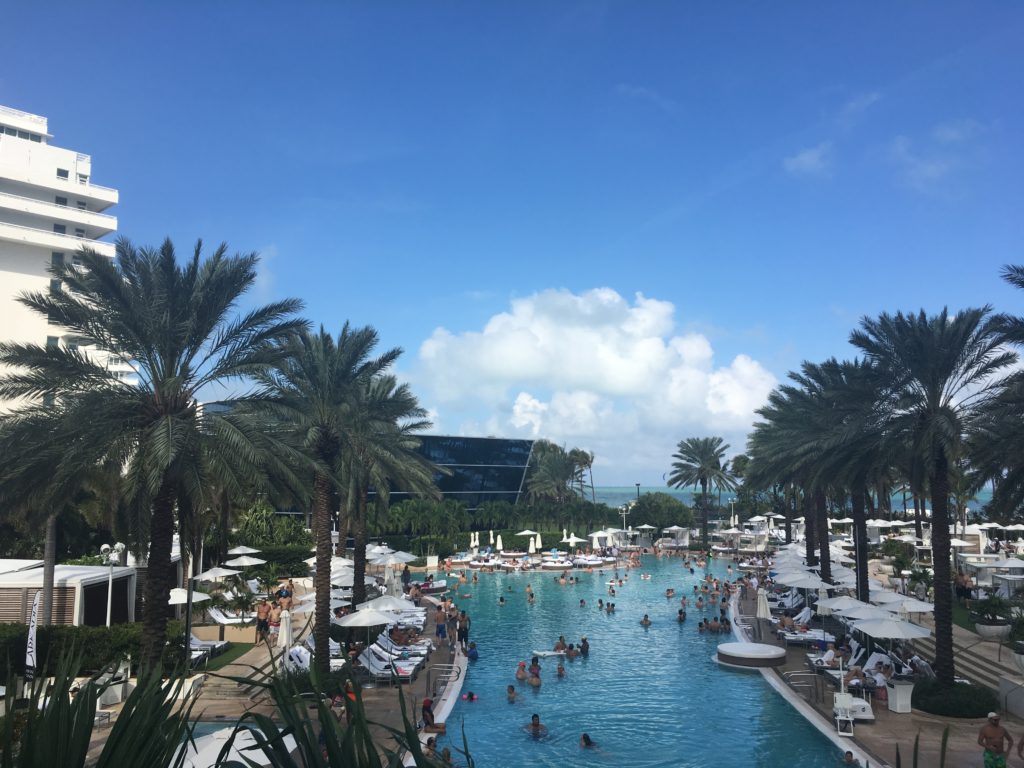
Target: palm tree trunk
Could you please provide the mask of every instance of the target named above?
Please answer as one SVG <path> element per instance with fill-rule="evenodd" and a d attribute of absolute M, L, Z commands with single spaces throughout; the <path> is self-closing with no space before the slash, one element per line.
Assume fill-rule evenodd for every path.
<path fill-rule="evenodd" d="M 142 651 L 143 661 L 149 669 L 158 669 L 166 641 L 169 594 L 174 582 L 171 558 L 171 552 L 173 539 L 175 487 L 166 481 L 161 487 L 153 502 L 150 529 L 150 544 L 147 562 L 145 598 L 142 639 Z"/>
<path fill-rule="evenodd" d="M 935 659 L 934 669 L 939 684 L 952 689 L 954 682 L 955 663 L 953 653 L 952 620 L 952 597 L 950 555 L 950 541 L 948 507 L 948 462 L 944 453 L 940 448 L 934 463 L 930 486 L 932 495 L 932 542 L 934 582 Z"/>
<path fill-rule="evenodd" d="M 865 501 L 866 494 L 862 488 L 855 488 L 852 493 L 853 538 L 855 544 L 857 599 L 868 602 L 868 559 L 866 526 Z"/>
<path fill-rule="evenodd" d="M 331 534 L 330 525 L 331 518 L 330 513 L 331 486 L 327 477 L 320 473 L 316 473 L 314 480 L 313 511 L 313 527 L 316 549 L 316 569 L 314 577 L 315 599 L 315 621 L 313 629 L 314 643 L 314 668 L 324 681 L 329 671 L 330 653 L 329 643 L 330 613 Z"/>
<path fill-rule="evenodd" d="M 819 489 L 814 492 L 813 497 L 819 548 L 819 572 L 822 579 L 826 581 L 831 581 L 831 571 L 829 541 L 829 531 L 827 521 L 827 512 L 826 497 L 824 491 Z"/>
<path fill-rule="evenodd" d="M 53 513 L 47 517 L 44 549 L 44 559 L 42 609 L 42 617 L 41 622 L 44 626 L 52 624 L 52 615 L 54 584 L 54 574 L 56 557 L 57 514 Z"/>
<path fill-rule="evenodd" d="M 810 566 L 816 566 L 818 562 L 815 549 L 816 541 L 816 532 L 817 528 L 814 509 L 812 504 L 810 492 L 805 488 L 802 497 L 802 508 L 805 524 L 805 557 L 806 563 Z"/>
<path fill-rule="evenodd" d="M 701 543 L 702 549 L 707 550 L 708 546 L 708 517 L 707 494 L 707 480 L 703 478 L 700 481 L 702 491 L 701 502 L 702 509 L 701 514 Z"/>
<path fill-rule="evenodd" d="M 921 501 L 921 495 L 915 489 L 912 493 L 914 508 L 915 536 L 919 542 L 923 540 L 922 513 L 920 499 Z"/>
<path fill-rule="evenodd" d="M 358 605 L 366 600 L 366 587 L 365 582 L 366 562 L 367 526 L 367 501 L 368 489 L 360 483 L 356 490 L 356 498 L 354 506 L 353 527 L 354 546 L 353 587 L 353 604 Z"/>

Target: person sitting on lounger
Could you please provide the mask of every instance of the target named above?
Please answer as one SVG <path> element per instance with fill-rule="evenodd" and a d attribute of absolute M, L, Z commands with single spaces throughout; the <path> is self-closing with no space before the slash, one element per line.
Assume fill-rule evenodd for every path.
<path fill-rule="evenodd" d="M 834 668 L 838 667 L 839 663 L 834 643 L 830 642 L 827 646 L 827 650 L 818 661 L 818 665 Z"/>

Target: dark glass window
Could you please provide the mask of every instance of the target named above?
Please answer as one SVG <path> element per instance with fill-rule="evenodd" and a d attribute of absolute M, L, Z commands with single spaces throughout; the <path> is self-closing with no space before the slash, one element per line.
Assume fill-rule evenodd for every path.
<path fill-rule="evenodd" d="M 65 179 L 65 180 L 69 178 L 69 169 L 64 169 L 58 168 L 56 171 L 57 178 L 61 179 Z"/>
<path fill-rule="evenodd" d="M 53 232 L 61 234 L 66 234 L 66 225 L 62 224 L 53 224 Z"/>
<path fill-rule="evenodd" d="M 64 258 L 65 254 L 62 252 L 51 252 L 51 267 L 58 267 L 64 265 Z"/>
<path fill-rule="evenodd" d="M 62 284 L 60 279 L 50 279 L 49 289 L 51 294 L 56 294 L 61 292 L 61 284 Z"/>
<path fill-rule="evenodd" d="M 56 204 L 62 206 L 68 206 L 68 197 L 56 196 L 55 201 Z"/>
<path fill-rule="evenodd" d="M 59 337 L 55 336 L 47 336 L 46 345 L 47 349 L 54 349 L 58 347 L 59 341 Z"/>

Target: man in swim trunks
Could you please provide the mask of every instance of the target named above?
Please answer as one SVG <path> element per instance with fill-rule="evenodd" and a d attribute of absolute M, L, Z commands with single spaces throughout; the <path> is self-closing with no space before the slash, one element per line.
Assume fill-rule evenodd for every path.
<path fill-rule="evenodd" d="M 528 724 L 527 729 L 530 734 L 537 738 L 545 736 L 548 732 L 546 727 L 540 722 L 539 714 L 535 714 L 532 715 L 530 724 Z"/>
<path fill-rule="evenodd" d="M 983 747 L 984 768 L 1006 768 L 1006 757 L 1013 745 L 1013 740 L 1006 730 L 1000 723 L 1000 715 L 995 712 L 989 712 L 986 724 L 980 730 L 978 738 L 978 744 Z"/>
<path fill-rule="evenodd" d="M 257 642 L 263 641 L 267 638 L 269 631 L 269 624 L 268 620 L 271 608 L 269 601 L 265 598 L 257 605 L 256 613 L 257 621 L 256 626 Z"/>
<path fill-rule="evenodd" d="M 447 618 L 442 604 L 438 604 L 435 614 L 435 636 L 439 639 L 444 641 L 447 637 L 447 631 L 446 622 Z"/>
<path fill-rule="evenodd" d="M 457 620 L 457 639 L 463 652 L 466 652 L 468 648 L 468 640 L 471 620 L 463 609 L 460 613 Z"/>

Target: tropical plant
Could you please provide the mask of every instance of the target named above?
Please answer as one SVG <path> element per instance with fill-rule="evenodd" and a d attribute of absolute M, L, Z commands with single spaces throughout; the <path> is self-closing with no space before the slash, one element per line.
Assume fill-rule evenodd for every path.
<path fill-rule="evenodd" d="M 951 471 L 963 449 L 964 437 L 972 423 L 982 415 L 999 392 L 993 378 L 1016 360 L 1016 355 L 1002 347 L 1005 337 L 987 308 L 967 309 L 951 317 L 946 309 L 937 314 L 883 314 L 875 319 L 865 318 L 849 339 L 878 370 L 889 441 L 905 445 L 925 470 L 931 495 L 933 564 L 936 584 L 935 601 L 936 674 L 941 686 L 954 687 L 954 658 L 952 636 L 952 584 L 950 564 L 949 498 Z"/>
<path fill-rule="evenodd" d="M 573 497 L 581 485 L 582 469 L 572 455 L 563 448 L 546 440 L 539 440 L 534 443 L 527 479 L 528 499 L 532 502 L 547 500 L 562 503 Z"/>
<path fill-rule="evenodd" d="M 708 544 L 708 513 L 707 492 L 709 487 L 714 487 L 720 490 L 732 491 L 736 489 L 736 483 L 728 469 L 725 455 L 730 446 L 720 437 L 686 438 L 678 443 L 677 452 L 673 454 L 674 463 L 667 482 L 670 487 L 680 488 L 690 486 L 701 488 L 701 545 L 706 548 Z"/>
<path fill-rule="evenodd" d="M 0 362 L 11 368 L 0 381 L 0 397 L 28 403 L 5 421 L 4 431 L 24 441 L 15 456 L 4 451 L 5 476 L 32 474 L 42 461 L 51 473 L 50 488 L 68 484 L 86 470 L 110 460 L 125 468 L 124 496 L 137 517 L 141 554 L 148 554 L 144 617 L 147 659 L 159 660 L 167 618 L 166 599 L 175 579 L 170 557 L 176 502 L 181 493 L 202 508 L 207 477 L 224 465 L 211 465 L 200 445 L 219 444 L 218 457 L 232 469 L 222 475 L 237 482 L 256 483 L 263 471 L 251 428 L 229 411 L 201 407 L 198 394 L 209 387 L 254 374 L 277 359 L 276 343 L 304 326 L 290 316 L 301 306 L 294 299 L 275 303 L 232 317 L 239 300 L 256 279 L 256 254 L 228 256 L 225 244 L 203 261 L 200 242 L 189 259 L 179 266 L 169 239 L 159 249 L 137 248 L 122 238 L 115 261 L 86 248 L 75 261 L 51 268 L 65 290 L 23 295 L 21 303 L 67 330 L 68 344 L 43 347 L 29 344 L 0 344 Z M 119 378 L 106 363 L 119 358 L 133 367 L 133 379 Z"/>

